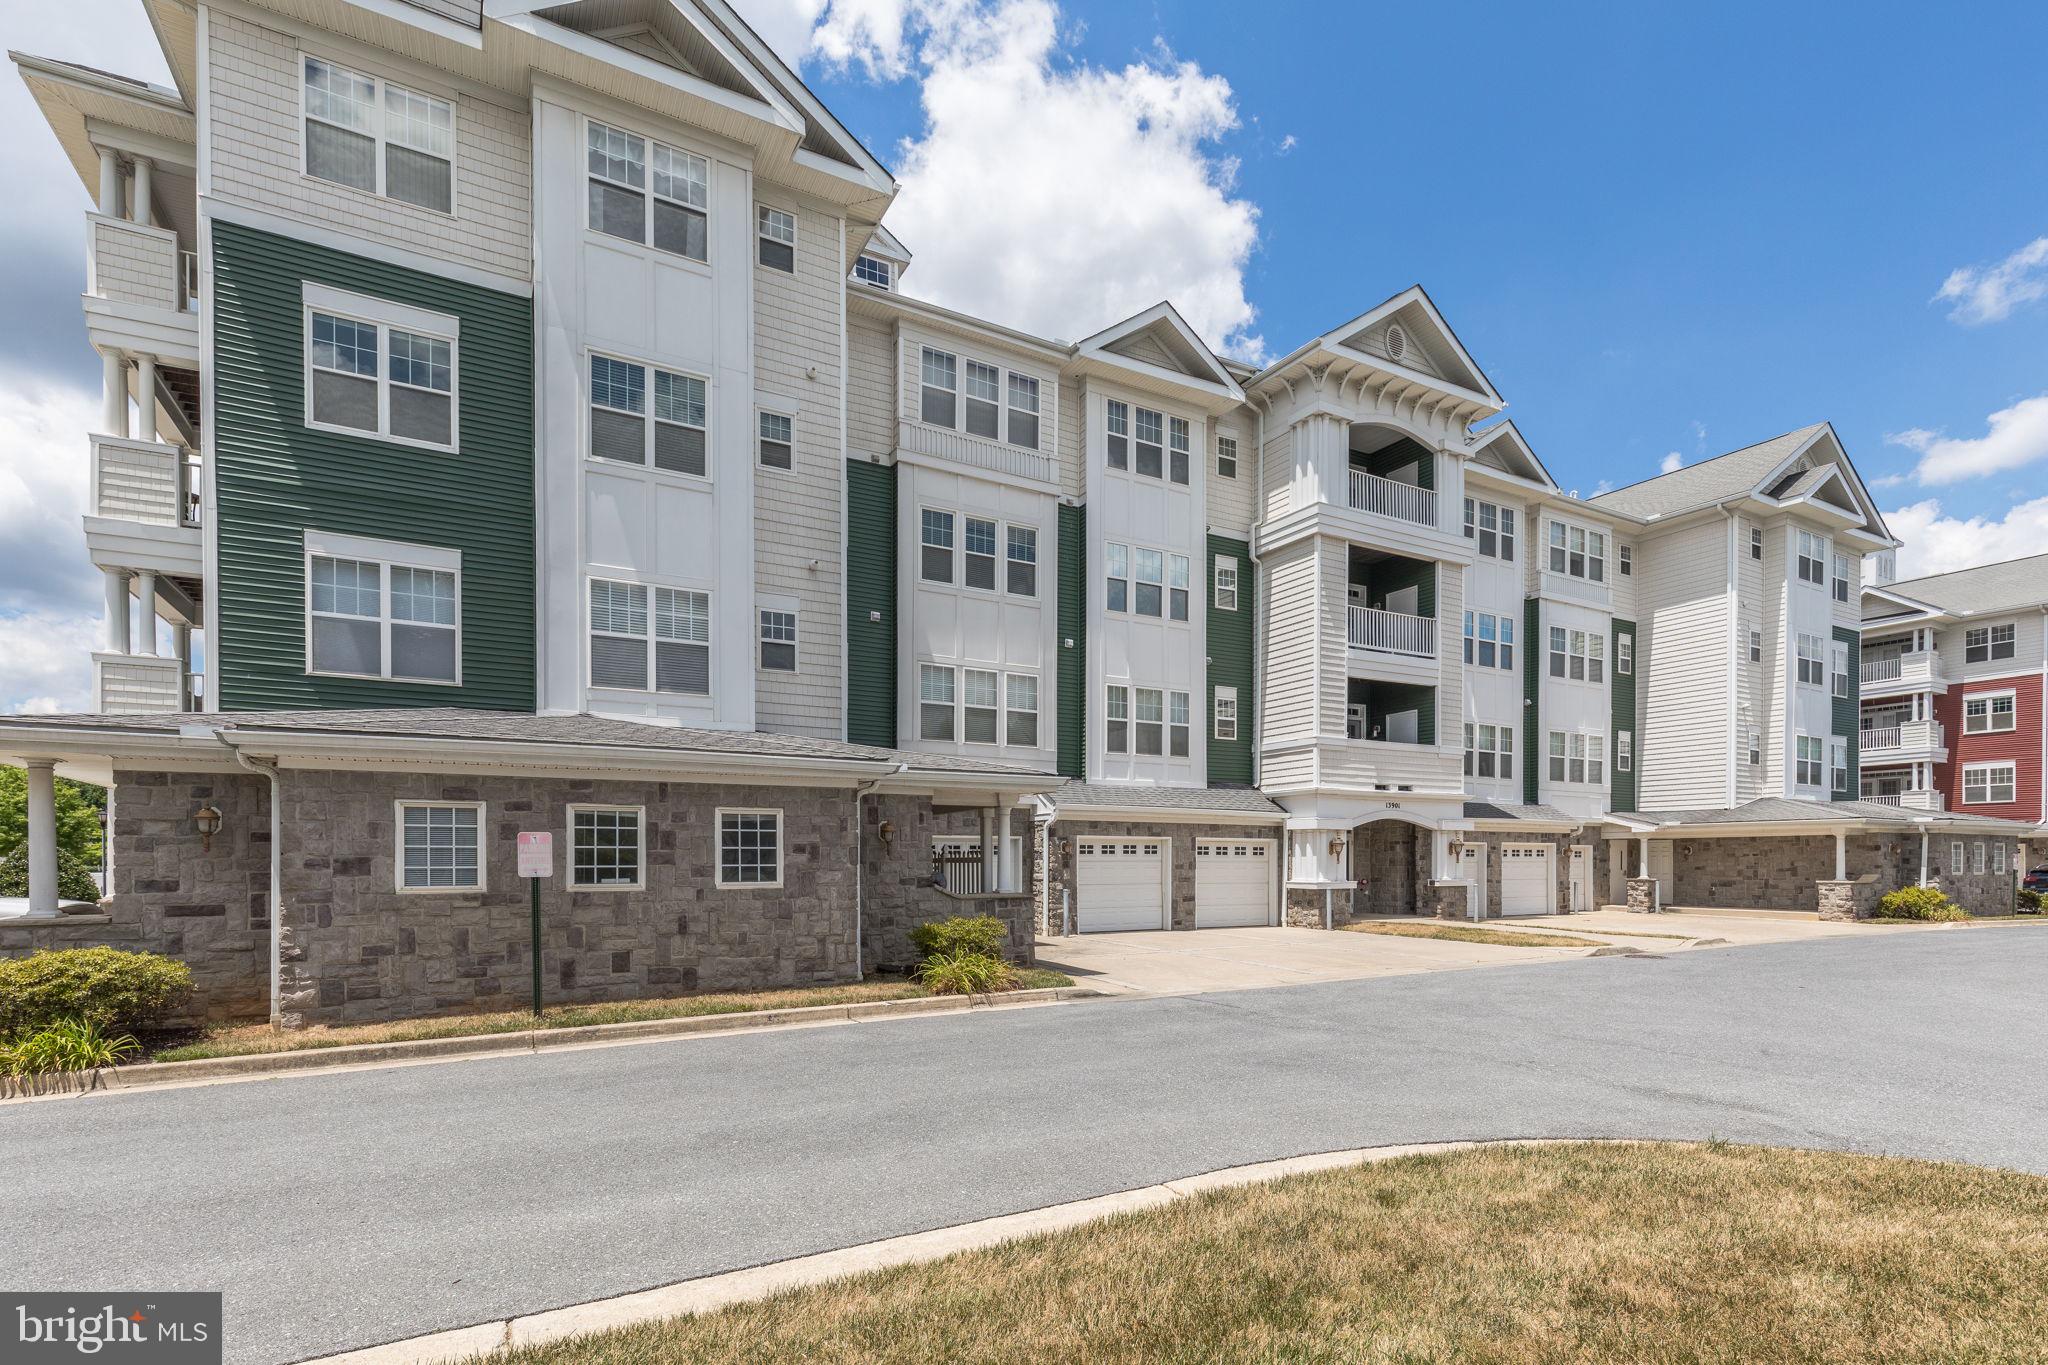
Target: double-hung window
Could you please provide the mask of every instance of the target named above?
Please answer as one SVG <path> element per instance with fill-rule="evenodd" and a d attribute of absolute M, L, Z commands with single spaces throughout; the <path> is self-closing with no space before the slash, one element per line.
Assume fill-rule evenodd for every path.
<path fill-rule="evenodd" d="M 1847 698 L 1849 694 L 1849 647 L 1845 641 L 1829 641 L 1830 655 L 1831 695 L 1836 698 Z"/>
<path fill-rule="evenodd" d="M 1827 543 L 1824 538 L 1806 530 L 1796 530 L 1797 559 L 1796 568 L 1797 577 L 1801 582 L 1816 586 L 1826 586 Z"/>
<path fill-rule="evenodd" d="M 1129 607 L 1129 551 L 1126 545 L 1105 541 L 1105 609 L 1112 612 L 1126 612 Z"/>
<path fill-rule="evenodd" d="M 398 890 L 403 891 L 464 891 L 485 889 L 485 874 L 480 852 L 480 832 L 484 807 L 479 803 L 423 802 L 397 802 L 401 845 L 398 863 Z"/>
<path fill-rule="evenodd" d="M 1007 439 L 1010 444 L 1035 451 L 1039 444 L 1040 386 L 1037 378 L 1011 373 L 1008 377 L 1008 420 Z"/>
<path fill-rule="evenodd" d="M 706 158 L 591 120 L 587 125 L 588 212 L 591 230 L 700 262 L 708 261 L 709 162 Z"/>
<path fill-rule="evenodd" d="M 1848 556 L 1838 553 L 1833 556 L 1832 596 L 1835 601 L 1847 603 L 1850 598 L 1852 574 L 1852 563 Z"/>
<path fill-rule="evenodd" d="M 1190 481 L 1191 453 L 1190 424 L 1184 418 L 1174 417 L 1169 419 L 1169 459 L 1168 474 L 1170 482 L 1186 486 Z"/>
<path fill-rule="evenodd" d="M 1234 557 L 1214 556 L 1213 563 L 1214 605 L 1219 610 L 1237 611 L 1238 607 L 1238 562 Z"/>
<path fill-rule="evenodd" d="M 1041 380 L 977 359 L 925 346 L 920 348 L 920 392 L 918 417 L 922 422 L 988 441 L 1004 441 L 1021 449 L 1038 450 L 1041 443 Z"/>
<path fill-rule="evenodd" d="M 993 440 L 999 436 L 1001 417 L 1001 369 L 969 358 L 964 363 L 964 397 L 965 429 L 968 434 Z"/>
<path fill-rule="evenodd" d="M 308 55 L 303 62 L 305 172 L 310 176 L 446 214 L 453 213 L 454 105 L 449 101 L 398 86 Z"/>
<path fill-rule="evenodd" d="M 1821 687 L 1825 685 L 1825 662 L 1822 650 L 1822 639 L 1817 635 L 1799 633 L 1796 640 L 1797 658 L 1797 682 L 1803 686 Z"/>
<path fill-rule="evenodd" d="M 1038 677 L 1032 674 L 1010 673 L 1005 675 L 1005 738 L 1008 745 L 1022 747 L 1036 747 L 1038 743 L 1039 724 L 1038 709 Z"/>
<path fill-rule="evenodd" d="M 1622 544 L 1617 546 L 1617 563 L 1618 571 L 1621 576 L 1632 576 L 1632 548 L 1628 545 Z"/>
<path fill-rule="evenodd" d="M 700 695 L 710 694 L 710 598 L 707 592 L 593 578 L 590 582 L 590 684 L 594 688 Z"/>
<path fill-rule="evenodd" d="M 640 807 L 570 805 L 569 820 L 571 886 L 580 889 L 637 890 L 642 884 L 642 860 L 644 813 Z"/>
<path fill-rule="evenodd" d="M 1971 628 L 1965 631 L 1965 661 L 1972 664 L 2015 658 L 2016 642 L 2016 629 L 2013 623 Z"/>
<path fill-rule="evenodd" d="M 1829 742 L 1830 786 L 1832 791 L 1845 794 L 1848 790 L 1848 775 L 1847 742 L 1846 738 L 1832 738 Z"/>
<path fill-rule="evenodd" d="M 1760 664 L 1762 660 L 1762 633 L 1760 629 L 1751 626 L 1747 631 L 1748 643 L 1748 658 L 1750 663 Z"/>
<path fill-rule="evenodd" d="M 1020 596 L 1036 596 L 1037 534 L 1035 527 L 1008 526 L 1007 531 L 1007 562 L 1006 589 L 1010 594 Z"/>
<path fill-rule="evenodd" d="M 1510 562 L 1514 560 L 1516 515 L 1514 509 L 1467 497 L 1464 501 L 1464 535 L 1473 540 L 1480 555 Z"/>
<path fill-rule="evenodd" d="M 992 591 L 996 588 L 996 572 L 999 527 L 996 521 L 969 516 L 964 519 L 963 538 L 963 586 L 970 588 Z"/>
<path fill-rule="evenodd" d="M 1549 731 L 1548 738 L 1546 773 L 1547 780 L 1554 783 L 1564 783 L 1567 779 L 1567 735 L 1561 731 Z"/>
<path fill-rule="evenodd" d="M 921 384 L 920 417 L 925 423 L 950 429 L 955 428 L 958 397 L 958 362 L 954 355 L 924 346 L 921 350 Z"/>
<path fill-rule="evenodd" d="M 1163 755 L 1165 738 L 1165 694 L 1163 689 L 1138 687 L 1133 689 L 1135 694 L 1136 720 L 1136 754 L 1143 756 Z"/>
<path fill-rule="evenodd" d="M 794 272 L 794 255 L 797 239 L 797 224 L 795 214 L 763 204 L 757 206 L 758 261 L 761 266 L 790 273 Z"/>
<path fill-rule="evenodd" d="M 1235 437 L 1219 435 L 1217 439 L 1217 455 L 1216 468 L 1218 477 L 1232 479 L 1237 478 L 1238 458 L 1238 447 Z"/>
<path fill-rule="evenodd" d="M 1949 864 L 1951 875 L 1959 877 L 1966 874 L 1966 843 L 1961 840 L 1953 840 L 1951 846 Z"/>
<path fill-rule="evenodd" d="M 1480 613 L 1477 620 L 1478 631 L 1476 643 L 1476 662 L 1479 667 L 1496 668 L 1498 663 L 1497 618 L 1491 613 Z"/>
<path fill-rule="evenodd" d="M 1795 754 L 1795 783 L 1801 787 L 1822 787 L 1826 778 L 1823 771 L 1824 755 L 1824 745 L 1821 737 L 1801 735 L 1796 737 Z"/>
<path fill-rule="evenodd" d="M 1220 741 L 1235 741 L 1238 736 L 1238 695 L 1236 687 L 1218 685 L 1214 690 L 1213 706 L 1214 738 Z"/>
<path fill-rule="evenodd" d="M 762 608 L 757 610 L 760 648 L 759 667 L 768 671 L 797 671 L 798 613 L 793 610 Z"/>
<path fill-rule="evenodd" d="M 1108 685 L 1106 691 L 1104 748 L 1108 753 L 1125 754 L 1130 753 L 1130 688 L 1122 685 Z"/>
<path fill-rule="evenodd" d="M 1982 841 L 1975 841 L 1972 846 L 1972 856 L 1971 871 L 1973 875 L 1984 875 L 1987 870 L 1987 845 Z"/>
<path fill-rule="evenodd" d="M 1552 627 L 1550 631 L 1550 674 L 1554 677 L 1567 678 L 1572 681 L 1605 682 L 1605 638 L 1603 634 Z"/>
<path fill-rule="evenodd" d="M 1965 697 L 1963 710 L 1965 734 L 1978 734 L 2011 731 L 2016 727 L 2016 695 L 2012 691 Z"/>
<path fill-rule="evenodd" d="M 1549 521 L 1546 534 L 1547 564 L 1550 572 L 1595 582 L 1605 582 L 1606 551 L 1607 539 L 1604 533 L 1556 521 Z"/>
<path fill-rule="evenodd" d="M 1503 725 L 1467 723 L 1464 728 L 1466 745 L 1465 772 L 1468 776 L 1507 779 L 1513 778 L 1512 727 Z"/>
<path fill-rule="evenodd" d="M 954 581 L 955 517 L 951 511 L 923 509 L 921 513 L 921 543 L 920 576 L 926 582 L 950 584 Z"/>
<path fill-rule="evenodd" d="M 716 884 L 721 887 L 751 887 L 767 889 L 781 886 L 781 812 L 777 810 L 719 810 L 719 856 Z"/>
<path fill-rule="evenodd" d="M 1140 406 L 1136 411 L 1136 448 L 1135 473 L 1152 478 L 1162 478 L 1164 466 L 1164 414 Z"/>
<path fill-rule="evenodd" d="M 997 743 L 1000 723 L 1001 679 L 998 671 L 967 668 L 962 670 L 961 694 L 963 719 L 962 738 L 966 743 L 993 745 Z"/>
<path fill-rule="evenodd" d="M 1617 635 L 1616 640 L 1616 670 L 1619 675 L 1632 675 L 1634 671 L 1634 646 L 1633 635 Z"/>
<path fill-rule="evenodd" d="M 1191 566 L 1188 557 L 1180 555 L 1169 555 L 1168 560 L 1169 577 L 1168 588 L 1169 618 L 1176 621 L 1188 621 L 1190 611 L 1190 596 Z"/>
<path fill-rule="evenodd" d="M 1616 736 L 1615 771 L 1625 773 L 1633 770 L 1633 733 L 1629 731 L 1619 731 Z"/>
<path fill-rule="evenodd" d="M 758 434 L 758 460 L 762 467 L 789 471 L 793 466 L 793 419 L 785 414 L 762 411 L 757 414 Z"/>
<path fill-rule="evenodd" d="M 707 400 L 705 379 L 593 353 L 590 358 L 589 454 L 594 458 L 701 478 L 707 476 Z"/>
<path fill-rule="evenodd" d="M 1164 571 L 1164 555 L 1158 550 L 1136 548 L 1134 555 L 1136 570 L 1135 613 L 1142 616 L 1159 617 L 1163 615 Z"/>
<path fill-rule="evenodd" d="M 921 664 L 919 670 L 919 739 L 934 741 L 953 741 L 956 736 L 956 670 L 949 666 Z"/>
<path fill-rule="evenodd" d="M 373 541 L 309 532 L 306 538 L 308 673 L 453 684 L 460 681 L 460 555 L 457 551 Z"/>
<path fill-rule="evenodd" d="M 1963 800 L 1965 805 L 2008 804 L 2016 801 L 2016 764 L 2009 762 L 1965 765 L 1963 773 Z"/>
<path fill-rule="evenodd" d="M 379 300 L 310 284 L 305 286 L 307 371 L 305 419 L 309 426 L 452 451 L 458 447 L 455 391 L 458 320 Z"/>
<path fill-rule="evenodd" d="M 1106 462 L 1108 467 L 1114 469 L 1127 469 L 1129 465 L 1130 423 L 1129 405 L 1120 400 L 1106 400 Z"/>
<path fill-rule="evenodd" d="M 1760 766 L 1762 762 L 1762 730 L 1757 727 L 1752 727 L 1748 730 L 1746 748 L 1748 765 L 1753 766 Z"/>

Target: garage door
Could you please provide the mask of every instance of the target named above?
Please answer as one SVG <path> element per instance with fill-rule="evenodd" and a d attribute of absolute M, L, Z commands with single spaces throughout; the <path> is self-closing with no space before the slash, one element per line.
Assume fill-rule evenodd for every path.
<path fill-rule="evenodd" d="M 1078 891 L 1077 924 L 1080 933 L 1165 929 L 1165 843 L 1154 840 L 1109 841 L 1084 839 L 1076 842 Z"/>
<path fill-rule="evenodd" d="M 1196 845 L 1196 924 L 1198 928 L 1264 926 L 1270 922 L 1272 869 L 1276 856 L 1271 840 L 1199 840 Z"/>
<path fill-rule="evenodd" d="M 1501 852 L 1502 914 L 1508 916 L 1547 914 L 1554 913 L 1556 905 L 1555 880 L 1551 847 L 1546 845 L 1505 845 Z"/>

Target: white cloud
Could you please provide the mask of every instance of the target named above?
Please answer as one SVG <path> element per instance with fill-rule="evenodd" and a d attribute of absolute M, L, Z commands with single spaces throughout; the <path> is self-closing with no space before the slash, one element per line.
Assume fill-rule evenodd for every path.
<path fill-rule="evenodd" d="M 1118 69 L 1074 60 L 1062 48 L 1073 27 L 1054 0 L 830 0 L 812 35 L 811 60 L 885 80 L 919 78 L 925 127 L 899 147 L 895 160 L 902 189 L 887 221 L 917 256 L 906 291 L 1023 329 L 1073 340 L 1168 298 L 1211 344 L 1253 360 L 1264 354 L 1245 289 L 1245 270 L 1257 240 L 1257 208 L 1232 192 L 1237 163 L 1216 146 L 1239 122 L 1228 80 L 1159 49 Z M 750 11 L 799 4 L 803 0 L 756 0 Z"/>
<path fill-rule="evenodd" d="M 1298 138 L 1291 133 L 1284 136 L 1278 148 L 1278 154 L 1283 156 L 1295 149 L 1298 145 Z"/>
<path fill-rule="evenodd" d="M 811 50 L 813 30 L 825 6 L 825 0 L 741 0 L 738 7 L 748 24 L 791 67 L 799 65 Z"/>
<path fill-rule="evenodd" d="M 1963 324 L 1982 324 L 2004 320 L 2016 307 L 2048 297 L 2048 236 L 2040 237 L 2024 245 L 1993 266 L 1963 266 L 1951 272 L 1933 298 L 1935 302 L 1951 302 L 1950 319 Z"/>
<path fill-rule="evenodd" d="M 1898 553 L 1899 578 L 1911 578 L 2039 554 L 2048 548 L 2048 495 L 2011 507 L 1999 521 L 1981 517 L 1958 518 L 1943 515 L 1940 501 L 1931 498 L 1883 514 L 1891 531 L 1904 542 Z"/>
<path fill-rule="evenodd" d="M 81 521 L 87 492 L 89 447 L 85 436 L 97 422 L 97 401 L 81 391 L 16 373 L 0 374 L 0 474 L 0 712 L 50 706 L 82 710 L 90 700 L 90 650 L 96 646 L 102 599 L 100 581 L 87 556 Z"/>
<path fill-rule="evenodd" d="M 1886 435 L 1886 440 L 1920 454 L 1913 476 L 1921 483 L 1938 485 L 2026 466 L 2048 457 L 2048 394 L 2026 399 L 1989 415 L 1986 434 L 1972 439 L 1952 438 L 1920 427 Z"/>
<path fill-rule="evenodd" d="M 1666 474 L 1674 472 L 1681 468 L 1684 463 L 1682 455 L 1675 450 L 1667 454 L 1660 463 L 1660 472 Z"/>
<path fill-rule="evenodd" d="M 43 714 L 87 711 L 91 700 L 91 651 L 99 645 L 99 626 L 94 614 L 37 611 L 16 615 L 0 615 L 0 714 Z"/>

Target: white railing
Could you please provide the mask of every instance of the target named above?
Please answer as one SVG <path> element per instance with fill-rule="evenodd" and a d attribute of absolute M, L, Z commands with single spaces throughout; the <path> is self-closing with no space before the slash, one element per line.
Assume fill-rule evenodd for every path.
<path fill-rule="evenodd" d="M 1462 753 L 1425 744 L 1349 738 L 1342 741 L 1325 740 L 1320 743 L 1320 781 L 1327 786 L 1362 791 L 1397 791 L 1404 788 L 1417 792 L 1453 793 L 1463 789 Z"/>
<path fill-rule="evenodd" d="M 1866 802 L 1885 806 L 1936 811 L 1942 811 L 1945 806 L 1944 796 L 1939 791 L 1924 790 L 1878 795 L 1866 795 L 1859 798 Z"/>
<path fill-rule="evenodd" d="M 199 308 L 200 292 L 200 279 L 198 255 L 196 251 L 182 250 L 180 254 L 183 308 L 187 311 L 197 312 Z"/>
<path fill-rule="evenodd" d="M 1932 682 L 1935 676 L 1935 654 L 1930 651 L 1917 651 L 1865 659 L 1860 668 L 1860 679 L 1863 684 L 1870 685 L 1901 681 L 1911 683 Z"/>
<path fill-rule="evenodd" d="M 1904 721 L 1896 725 L 1863 730 L 1860 735 L 1860 748 L 1865 754 L 1910 749 L 1938 749 L 1944 746 L 1945 738 L 1941 723 L 1931 720 Z"/>
<path fill-rule="evenodd" d="M 115 302 L 175 310 L 181 308 L 179 250 L 175 232 L 97 213 L 88 215 L 91 226 L 87 293 Z"/>
<path fill-rule="evenodd" d="M 1863 683 L 1883 682 L 1898 679 L 1903 675 L 1902 656 L 1893 656 L 1861 663 L 1860 678 Z"/>
<path fill-rule="evenodd" d="M 1863 729 L 1859 736 L 1860 750 L 1865 754 L 1881 752 L 1901 748 L 1901 729 L 1897 726 Z"/>
<path fill-rule="evenodd" d="M 1038 451 L 910 421 L 899 423 L 899 450 L 936 457 L 958 465 L 1020 477 L 1046 484 L 1056 484 L 1058 478 L 1055 459 Z M 1043 442 L 1051 436 L 1052 421 L 1041 422 L 1040 438 Z"/>
<path fill-rule="evenodd" d="M 187 679 L 177 659 L 169 657 L 110 653 L 94 654 L 94 711 L 104 714 L 146 714 L 179 713 L 187 704 L 185 689 Z"/>
<path fill-rule="evenodd" d="M 199 466 L 195 453 L 170 443 L 93 435 L 92 504 L 95 516 L 162 526 L 197 526 L 199 515 Z"/>
<path fill-rule="evenodd" d="M 1432 527 L 1438 525 L 1436 495 L 1434 491 L 1371 474 L 1363 470 L 1353 469 L 1349 471 L 1349 505 L 1352 509 Z"/>
<path fill-rule="evenodd" d="M 1348 610 L 1348 640 L 1351 648 L 1434 658 L 1436 651 L 1436 621 L 1430 618 L 1353 605 Z"/>

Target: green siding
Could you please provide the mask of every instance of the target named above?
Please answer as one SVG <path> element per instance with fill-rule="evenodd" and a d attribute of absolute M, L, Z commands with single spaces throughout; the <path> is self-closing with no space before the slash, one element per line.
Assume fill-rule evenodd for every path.
<path fill-rule="evenodd" d="M 1374 728 L 1382 726 L 1386 715 L 1411 710 L 1418 711 L 1418 743 L 1432 746 L 1436 741 L 1436 689 L 1428 685 L 1391 683 L 1353 679 L 1348 683 L 1348 704 L 1366 707 L 1366 734 L 1369 739 Z"/>
<path fill-rule="evenodd" d="M 1088 586 L 1086 564 L 1085 507 L 1061 505 L 1058 512 L 1059 540 L 1058 563 L 1057 753 L 1056 766 L 1058 774 L 1078 780 L 1085 777 L 1086 609 Z"/>
<path fill-rule="evenodd" d="M 1847 787 L 1845 792 L 1830 794 L 1837 800 L 1857 799 L 1860 795 L 1860 631 L 1836 626 L 1832 632 L 1834 641 L 1848 645 L 1847 681 L 1848 696 L 1832 699 L 1832 734 L 1847 739 Z"/>
<path fill-rule="evenodd" d="M 1641 736 L 1636 721 L 1635 679 L 1632 673 L 1623 673 L 1619 667 L 1621 640 L 1629 641 L 1632 661 L 1635 657 L 1635 624 L 1616 617 L 1612 622 L 1613 652 L 1609 667 L 1612 725 L 1609 747 L 1610 763 L 1610 810 L 1633 813 L 1637 808 L 1638 776 L 1642 765 Z M 1622 772 L 1612 760 L 1619 752 L 1619 734 L 1625 731 L 1632 735 L 1632 764 L 1630 772 Z"/>
<path fill-rule="evenodd" d="M 1417 588 L 1417 616 L 1434 617 L 1436 609 L 1437 566 L 1433 562 L 1417 560 L 1399 556 L 1390 556 L 1365 566 L 1364 586 L 1367 606 L 1383 610 L 1389 594 L 1411 586 Z"/>
<path fill-rule="evenodd" d="M 213 227 L 214 434 L 219 560 L 210 588 L 221 645 L 210 686 L 223 710 L 406 706 L 460 706 L 531 711 L 536 693 L 532 305 L 526 299 L 218 221 Z M 459 454 L 444 454 L 379 440 L 311 430 L 304 425 L 303 287 L 307 280 L 458 317 Z M 306 672 L 304 534 L 307 528 L 458 550 L 461 556 L 461 686 L 311 676 Z"/>
<path fill-rule="evenodd" d="M 1352 464 L 1380 477 L 1390 477 L 1394 472 L 1412 464 L 1417 468 L 1417 483 L 1424 489 L 1435 489 L 1435 453 L 1419 443 L 1404 437 L 1378 451 L 1367 454 L 1353 454 Z"/>
<path fill-rule="evenodd" d="M 1253 567 L 1247 542 L 1213 535 L 1207 539 L 1210 556 L 1207 639 L 1210 729 L 1207 778 L 1210 785 L 1250 785 L 1253 780 L 1252 745 L 1252 720 L 1254 709 L 1253 621 L 1257 598 Z M 1232 742 L 1214 739 L 1214 702 L 1217 685 L 1236 687 L 1238 700 L 1238 738 Z M 1218 610 L 1215 605 L 1214 564 L 1218 556 L 1235 559 L 1238 567 L 1238 605 L 1236 610 Z"/>
<path fill-rule="evenodd" d="M 897 467 L 850 460 L 847 466 L 847 662 L 850 684 L 847 690 L 847 735 L 850 742 L 889 747 L 896 745 L 897 689 Z"/>
<path fill-rule="evenodd" d="M 1523 637 L 1521 642 L 1524 680 L 1524 711 L 1522 763 L 1524 802 L 1533 805 L 1539 802 L 1541 765 L 1542 761 L 1540 704 L 1541 662 L 1544 656 L 1539 598 L 1525 598 Z"/>

